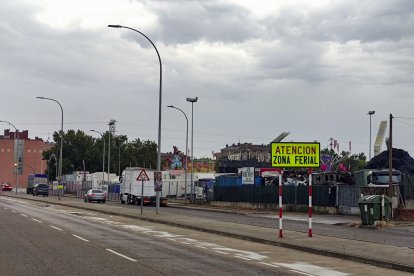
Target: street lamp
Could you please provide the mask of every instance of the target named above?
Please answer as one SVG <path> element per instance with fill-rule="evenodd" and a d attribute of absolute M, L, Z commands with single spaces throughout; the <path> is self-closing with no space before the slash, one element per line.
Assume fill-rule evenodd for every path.
<path fill-rule="evenodd" d="M 103 142 L 103 154 L 102 161 L 103 159 L 102 164 L 102 177 L 101 188 L 103 188 L 104 175 L 105 167 L 105 141 L 103 133 L 100 132 L 92 129 L 89 131 L 95 132 L 101 135 Z"/>
<path fill-rule="evenodd" d="M 188 120 L 187 116 L 184 111 L 179 108 L 172 105 L 167 106 L 167 107 L 176 109 L 182 112 L 182 113 L 185 117 L 186 121 L 186 138 L 185 155 L 185 201 L 187 201 L 187 181 L 188 159 L 188 151 L 187 153 L 188 147 Z"/>
<path fill-rule="evenodd" d="M 157 171 L 161 172 L 161 117 L 162 111 L 161 113 L 162 107 L 162 64 L 160 56 L 158 50 L 153 42 L 144 34 L 136 29 L 120 25 L 108 25 L 108 27 L 115 28 L 123 28 L 131 30 L 136 32 L 140 34 L 146 38 L 152 45 L 154 48 L 157 54 L 159 62 L 160 69 L 159 90 L 159 111 L 158 130 L 158 144 L 157 165 Z M 159 213 L 160 203 L 160 191 L 156 191 L 156 211 L 157 215 Z"/>
<path fill-rule="evenodd" d="M 369 160 L 371 160 L 371 117 L 374 113 L 375 115 L 375 111 L 368 111 L 368 114 L 370 118 L 370 129 L 369 144 Z"/>
<path fill-rule="evenodd" d="M 58 189 L 58 198 L 60 201 L 60 190 L 62 182 L 62 167 L 63 155 L 62 157 L 63 149 L 63 109 L 61 103 L 56 100 L 51 98 L 41 97 L 36 97 L 37 99 L 54 101 L 55 102 L 60 106 L 61 112 L 61 121 L 60 140 L 60 155 L 59 160 L 60 158 L 59 164 L 59 168 Z"/>
<path fill-rule="evenodd" d="M 194 202 L 193 198 L 194 190 L 193 176 L 194 172 L 194 166 L 193 149 L 193 104 L 198 101 L 198 97 L 194 97 L 196 98 L 187 98 L 185 99 L 189 102 L 191 102 L 192 110 L 192 119 L 191 117 L 192 125 L 191 142 L 191 162 L 192 166 L 191 175 L 191 194 L 192 202 Z"/>
<path fill-rule="evenodd" d="M 16 160 L 14 164 L 16 172 L 16 195 L 17 193 L 18 187 L 18 183 L 19 177 L 18 177 L 20 165 L 19 158 L 19 136 L 18 129 L 11 123 L 7 121 L 1 120 L 0 121 L 6 123 L 10 125 L 15 129 L 16 147 Z"/>

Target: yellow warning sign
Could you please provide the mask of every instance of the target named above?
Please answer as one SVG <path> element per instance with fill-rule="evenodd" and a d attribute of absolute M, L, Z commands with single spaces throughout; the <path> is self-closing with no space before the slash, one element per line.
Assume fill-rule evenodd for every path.
<path fill-rule="evenodd" d="M 318 168 L 320 165 L 320 143 L 292 142 L 275 142 L 271 144 L 271 149 L 272 167 L 285 168 Z"/>

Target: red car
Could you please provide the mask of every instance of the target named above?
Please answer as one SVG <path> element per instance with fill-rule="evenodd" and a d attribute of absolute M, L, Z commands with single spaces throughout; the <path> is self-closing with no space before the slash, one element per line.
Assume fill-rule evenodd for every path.
<path fill-rule="evenodd" d="M 1 190 L 4 191 L 11 191 L 13 188 L 11 185 L 6 183 L 7 184 L 1 184 Z"/>

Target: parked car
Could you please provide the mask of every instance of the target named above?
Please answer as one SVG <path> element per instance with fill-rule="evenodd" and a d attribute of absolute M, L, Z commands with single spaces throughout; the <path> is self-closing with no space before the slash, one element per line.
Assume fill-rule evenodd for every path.
<path fill-rule="evenodd" d="M 38 183 L 40 184 L 36 184 L 33 189 L 33 196 L 43 195 L 44 196 L 48 196 L 49 194 L 49 188 L 48 184 L 44 184 Z"/>
<path fill-rule="evenodd" d="M 5 184 L 1 184 L 1 190 L 4 191 L 12 191 L 13 187 L 9 184 L 7 183 L 3 183 Z"/>
<path fill-rule="evenodd" d="M 84 196 L 84 202 L 90 202 L 95 201 L 105 203 L 106 199 L 106 192 L 103 191 L 99 189 L 91 189 L 87 191 Z"/>

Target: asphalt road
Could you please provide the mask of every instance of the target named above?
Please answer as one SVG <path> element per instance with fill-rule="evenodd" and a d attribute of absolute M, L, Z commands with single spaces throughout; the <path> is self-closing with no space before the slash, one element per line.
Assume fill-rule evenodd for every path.
<path fill-rule="evenodd" d="M 93 220 L 84 219 L 84 215 L 91 216 L 91 213 L 84 214 L 80 212 L 57 210 L 45 204 L 37 205 L 22 203 L 5 204 L 0 202 L 0 219 L 2 223 L 0 239 L 0 256 L 1 262 L 0 275 L 121 275 L 216 275 L 300 275 L 296 272 L 292 272 L 288 269 L 269 265 L 260 266 L 245 259 L 228 257 L 218 253 L 211 253 L 201 248 L 190 246 L 190 241 L 177 246 L 177 242 L 160 238 L 155 235 L 139 235 L 133 229 L 125 230 L 100 222 L 92 214 Z"/>
<path fill-rule="evenodd" d="M 0 275 L 87 275 L 91 274 L 110 275 L 130 274 L 147 275 L 306 275 L 328 275 L 333 276 L 356 275 L 409 275 L 404 273 L 353 262 L 316 255 L 279 247 L 234 239 L 161 224 L 152 223 L 66 207 L 37 202 L 25 201 L 20 199 L 0 197 L 0 219 L 1 223 L 0 246 Z"/>

